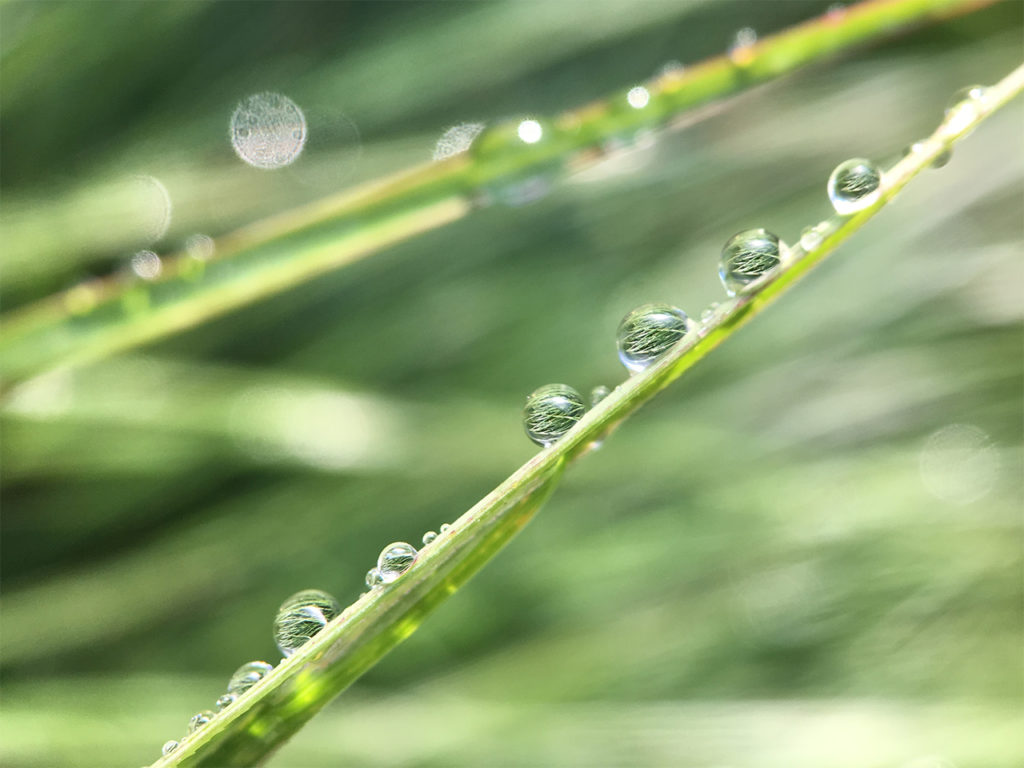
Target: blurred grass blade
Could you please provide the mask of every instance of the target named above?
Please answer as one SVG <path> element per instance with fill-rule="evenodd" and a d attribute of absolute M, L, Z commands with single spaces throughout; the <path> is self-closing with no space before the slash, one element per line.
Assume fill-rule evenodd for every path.
<path fill-rule="evenodd" d="M 391 585 L 360 599 L 253 689 L 155 765 L 210 766 L 249 765 L 261 760 L 395 645 L 415 631 L 425 616 L 491 558 L 529 519 L 554 488 L 567 463 L 581 455 L 617 425 L 733 333 L 835 249 L 892 200 L 908 182 L 987 117 L 1024 89 L 1024 65 L 987 91 L 985 98 L 964 110 L 954 110 L 930 137 L 885 173 L 879 200 L 853 215 L 828 219 L 826 237 L 814 249 L 792 248 L 789 260 L 775 273 L 769 273 L 717 309 L 708 322 L 682 338 L 663 358 L 616 388 L 556 443 L 541 451 L 453 524 L 448 532 L 424 550 L 409 571 Z"/>
<path fill-rule="evenodd" d="M 56 366 L 80 364 L 175 333 L 468 215 L 472 200 L 537 174 L 556 174 L 566 167 L 578 169 L 596 161 L 605 142 L 669 124 L 685 111 L 779 76 L 804 65 L 913 24 L 975 9 L 989 0 L 872 0 L 832 13 L 682 71 L 670 71 L 645 84 L 648 94 L 641 106 L 631 105 L 625 91 L 543 122 L 544 140 L 528 146 L 517 139 L 515 123 L 496 126 L 482 135 L 471 153 L 416 169 L 263 221 L 220 239 L 216 259 L 200 264 L 184 253 L 167 260 L 161 278 L 149 284 L 112 278 L 85 283 L 4 317 L 0 337 L 0 387 Z"/>

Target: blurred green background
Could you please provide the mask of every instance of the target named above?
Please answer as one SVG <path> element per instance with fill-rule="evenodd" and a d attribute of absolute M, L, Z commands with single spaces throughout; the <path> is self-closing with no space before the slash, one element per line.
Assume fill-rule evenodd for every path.
<path fill-rule="evenodd" d="M 942 171 L 928 171 L 806 281 L 639 414 L 569 474 L 543 512 L 512 545 L 411 638 L 318 717 L 269 762 L 274 766 L 588 766 L 1010 768 L 1024 755 L 1022 643 L 1022 222 L 1024 109 L 1019 100 L 977 130 Z M 535 451 L 519 424 L 523 396 L 540 384 L 561 380 L 582 390 L 623 380 L 613 336 L 621 315 L 645 301 L 670 301 L 694 314 L 723 295 L 716 274 L 719 247 L 736 230 L 762 225 L 790 241 L 829 212 L 824 180 L 839 161 L 856 155 L 891 163 L 906 145 L 932 131 L 957 87 L 995 81 L 1021 62 L 1024 5 L 1013 0 L 889 40 L 747 93 L 646 148 L 617 154 L 524 207 L 496 207 L 174 338 L 84 369 L 49 374 L 21 385 L 2 404 L 2 765 L 133 766 L 153 761 L 194 712 L 211 707 L 236 665 L 256 657 L 277 661 L 269 625 L 282 598 L 312 586 L 352 601 L 380 548 L 456 518 Z M 174 205 L 170 229 L 153 250 L 174 252 L 195 232 L 212 235 L 430 158 L 435 139 L 451 124 L 557 112 L 646 79 L 672 60 L 688 64 L 723 51 L 740 26 L 768 34 L 822 13 L 829 2 L 598 2 L 197 3 L 9 2 L 0 7 L 3 302 L 6 311 L 91 276 L 119 270 L 142 244 L 111 192 L 138 173 L 161 179 Z M 265 89 L 287 94 L 306 112 L 310 140 L 296 164 L 270 173 L 245 166 L 231 151 L 227 121 L 240 98 Z"/>

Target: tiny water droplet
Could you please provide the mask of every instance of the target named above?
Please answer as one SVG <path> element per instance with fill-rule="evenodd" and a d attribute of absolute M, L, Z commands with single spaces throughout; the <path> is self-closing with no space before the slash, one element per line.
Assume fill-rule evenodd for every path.
<path fill-rule="evenodd" d="M 141 250 L 132 256 L 130 262 L 130 267 L 133 273 L 141 279 L 149 281 L 154 280 L 159 277 L 162 271 L 162 262 L 159 256 L 154 252 L 150 250 Z"/>
<path fill-rule="evenodd" d="M 841 215 L 848 215 L 863 210 L 877 201 L 880 195 L 882 172 L 873 162 L 862 158 L 856 158 L 846 161 L 837 166 L 829 177 L 827 188 L 829 197 L 836 212 Z"/>
<path fill-rule="evenodd" d="M 984 105 L 984 101 L 987 95 L 987 89 L 981 85 L 972 85 L 960 89 L 953 94 L 944 112 L 945 122 L 949 129 L 957 133 L 963 132 L 964 136 L 970 135 L 972 131 L 965 131 L 966 126 L 976 120 Z"/>
<path fill-rule="evenodd" d="M 178 748 L 179 744 L 180 743 L 176 740 L 171 739 L 164 743 L 161 749 L 161 752 L 164 756 L 168 755 Z"/>
<path fill-rule="evenodd" d="M 728 240 L 722 251 L 719 272 L 720 278 L 729 296 L 734 295 L 745 286 L 753 282 L 780 264 L 785 247 L 778 237 L 764 229 L 759 228 L 739 232 Z"/>
<path fill-rule="evenodd" d="M 952 155 L 952 147 L 946 147 L 934 158 L 930 164 L 930 168 L 939 169 L 944 167 L 950 162 Z M 926 151 L 926 144 L 922 142 L 916 142 L 904 149 L 902 155 L 904 158 L 910 155 Z"/>
<path fill-rule="evenodd" d="M 341 613 L 341 607 L 335 598 L 329 594 L 320 590 L 311 589 L 297 592 L 282 603 L 275 618 L 273 631 L 275 643 L 283 656 L 288 657 L 324 628 L 332 620 Z"/>
<path fill-rule="evenodd" d="M 464 123 L 449 128 L 443 133 L 436 143 L 433 153 L 433 160 L 438 161 L 467 151 L 477 137 L 485 129 L 485 123 Z"/>
<path fill-rule="evenodd" d="M 382 582 L 386 584 L 393 582 L 412 566 L 418 553 L 416 549 L 406 542 L 395 542 L 384 548 L 379 556 L 377 566 Z"/>
<path fill-rule="evenodd" d="M 197 713 L 190 718 L 187 729 L 187 733 L 191 734 L 199 730 L 212 720 L 215 716 L 214 712 L 208 710 Z"/>
<path fill-rule="evenodd" d="M 447 532 L 451 527 L 451 525 L 447 523 L 443 524 L 439 527 L 439 534 L 443 534 Z"/>
<path fill-rule="evenodd" d="M 232 145 L 238 157 L 250 165 L 263 169 L 277 169 L 293 163 L 302 152 L 307 136 L 306 121 L 302 110 L 289 98 L 279 93 L 266 92 L 251 95 L 240 103 L 231 117 L 230 130 Z"/>
<path fill-rule="evenodd" d="M 231 693 L 227 693 L 217 699 L 215 704 L 217 711 L 222 711 L 235 702 L 237 698 L 236 694 Z"/>
<path fill-rule="evenodd" d="M 532 441 L 546 447 L 558 440 L 582 418 L 586 410 L 582 397 L 575 389 L 563 384 L 549 384 L 539 388 L 528 396 L 523 414 L 525 430 Z"/>
<path fill-rule="evenodd" d="M 185 244 L 186 251 L 190 257 L 198 261 L 205 262 L 212 258 L 215 252 L 215 244 L 213 239 L 207 235 L 203 234 L 193 234 L 186 239 Z"/>
<path fill-rule="evenodd" d="M 737 31 L 729 48 L 729 57 L 736 65 L 743 66 L 749 64 L 753 59 L 753 47 L 758 38 L 755 30 L 751 27 L 744 27 Z"/>
<path fill-rule="evenodd" d="M 646 304 L 633 310 L 624 317 L 619 326 L 617 333 L 617 342 L 619 357 L 624 366 L 634 373 L 645 369 L 678 342 L 686 333 L 689 328 L 689 321 L 685 312 L 669 305 L 661 304 Z"/>
<path fill-rule="evenodd" d="M 590 395 L 591 407 L 595 406 L 608 396 L 612 392 L 606 385 L 599 385 L 592 388 Z"/>
<path fill-rule="evenodd" d="M 527 119 L 520 122 L 517 129 L 517 134 L 520 140 L 527 144 L 534 144 L 540 141 L 543 136 L 543 127 L 537 120 L 531 119 Z"/>
<path fill-rule="evenodd" d="M 647 106 L 650 100 L 650 94 L 647 88 L 642 86 L 635 86 L 627 92 L 627 101 L 630 106 L 635 109 L 641 109 Z"/>
<path fill-rule="evenodd" d="M 428 531 L 422 536 L 422 541 L 424 545 L 428 545 L 433 542 L 437 538 L 438 534 L 433 531 Z"/>
<path fill-rule="evenodd" d="M 274 668 L 271 664 L 261 661 L 252 661 L 240 666 L 231 677 L 227 687 L 227 692 L 240 695 L 264 678 Z"/>
<path fill-rule="evenodd" d="M 807 252 L 817 249 L 822 243 L 828 233 L 822 223 L 817 224 L 806 227 L 802 231 L 800 239 L 800 246 Z"/>
<path fill-rule="evenodd" d="M 373 589 L 379 586 L 383 583 L 379 571 L 376 567 L 369 570 L 366 575 L 365 580 L 366 586 L 372 590 Z"/>
<path fill-rule="evenodd" d="M 718 302 L 713 302 L 709 306 L 702 311 L 700 318 L 701 322 L 706 325 L 713 319 L 715 311 L 720 306 Z"/>

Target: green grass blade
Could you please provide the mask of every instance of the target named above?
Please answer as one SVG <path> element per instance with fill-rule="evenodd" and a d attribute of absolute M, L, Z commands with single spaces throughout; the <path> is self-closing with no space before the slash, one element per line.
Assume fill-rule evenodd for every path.
<path fill-rule="evenodd" d="M 566 167 L 576 169 L 594 161 L 597 155 L 585 152 L 617 137 L 633 135 L 639 129 L 663 127 L 687 111 L 913 24 L 975 9 L 988 0 L 870 0 L 837 13 L 832 13 L 765 39 L 731 56 L 719 56 L 679 73 L 669 72 L 646 84 L 651 98 L 642 110 L 628 107 L 625 91 L 545 121 L 545 140 L 528 147 L 515 138 L 516 123 L 496 126 L 479 139 L 473 153 L 411 171 L 252 225 L 217 242 L 217 258 L 201 266 L 183 254 L 168 259 L 161 279 L 146 285 L 114 278 L 82 284 L 4 317 L 0 336 L 0 387 L 56 366 L 80 364 L 170 335 L 466 216 L 476 196 L 539 173 L 557 173 Z"/>
<path fill-rule="evenodd" d="M 593 444 L 773 301 L 887 205 L 908 182 L 995 111 L 1024 89 L 1023 65 L 988 90 L 986 98 L 971 111 L 954 112 L 916 150 L 885 172 L 880 199 L 855 215 L 827 220 L 832 232 L 814 249 L 792 248 L 792 256 L 779 270 L 748 286 L 740 295 L 722 305 L 700 330 L 689 333 L 658 362 L 616 388 L 557 443 L 541 451 L 453 524 L 450 530 L 433 545 L 425 549 L 414 565 L 396 583 L 361 598 L 259 684 L 154 766 L 217 766 L 250 765 L 265 757 L 384 654 L 416 629 L 426 615 L 492 557 L 530 518 L 554 488 L 568 462 L 588 451 Z"/>

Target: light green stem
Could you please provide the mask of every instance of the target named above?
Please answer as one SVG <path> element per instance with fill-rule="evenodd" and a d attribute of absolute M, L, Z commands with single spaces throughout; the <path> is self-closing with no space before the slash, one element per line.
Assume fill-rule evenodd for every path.
<path fill-rule="evenodd" d="M 544 139 L 529 146 L 518 140 L 515 123 L 495 126 L 480 136 L 470 153 L 409 171 L 259 222 L 218 240 L 215 259 L 202 265 L 183 253 L 167 259 L 161 278 L 149 284 L 113 278 L 82 284 L 2 317 L 0 328 L 0 388 L 53 367 L 85 363 L 180 331 L 468 215 L 473 201 L 537 174 L 557 174 L 593 163 L 608 140 L 634 136 L 638 130 L 665 127 L 689 110 L 907 26 L 972 10 L 992 0 L 870 0 L 800 25 L 727 55 L 713 58 L 679 72 L 668 72 L 645 84 L 650 98 L 640 109 L 629 105 L 626 89 L 603 100 L 543 121 Z"/>
<path fill-rule="evenodd" d="M 685 336 L 656 363 L 622 383 L 557 442 L 537 454 L 454 523 L 449 530 L 421 552 L 413 566 L 394 583 L 357 600 L 319 634 L 200 731 L 183 741 L 177 750 L 154 766 L 248 766 L 264 758 L 389 650 L 412 633 L 425 617 L 490 559 L 525 524 L 556 485 L 565 467 L 749 320 L 865 224 L 911 180 L 942 153 L 1024 89 L 1024 65 L 987 90 L 985 99 L 952 111 L 934 133 L 884 175 L 879 200 L 858 213 L 825 221 L 830 233 L 810 251 L 796 245 L 780 267 L 745 288 L 742 294 L 722 304 L 708 322 Z"/>

